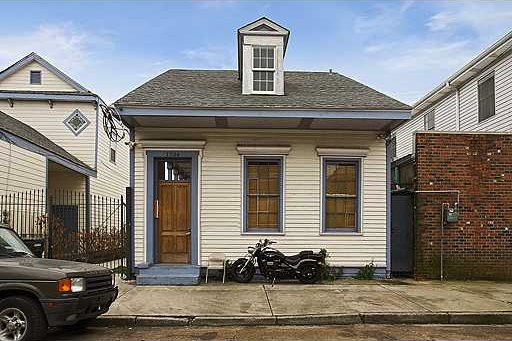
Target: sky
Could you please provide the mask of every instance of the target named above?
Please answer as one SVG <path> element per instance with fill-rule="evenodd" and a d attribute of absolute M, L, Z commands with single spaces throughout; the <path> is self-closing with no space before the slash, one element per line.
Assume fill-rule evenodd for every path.
<path fill-rule="evenodd" d="M 512 1 L 378 1 L 257 1 L 253 0 L 157 1 L 0 1 L 0 11 L 5 14 L 0 22 L 0 69 L 4 69 L 33 50 L 84 86 L 99 95 L 108 102 L 114 101 L 141 84 L 170 68 L 201 69 L 237 69 L 236 29 L 264 15 L 291 30 L 291 34 L 285 61 L 285 70 L 326 71 L 330 69 L 355 79 L 408 104 L 412 104 L 497 40 L 512 30 Z"/>

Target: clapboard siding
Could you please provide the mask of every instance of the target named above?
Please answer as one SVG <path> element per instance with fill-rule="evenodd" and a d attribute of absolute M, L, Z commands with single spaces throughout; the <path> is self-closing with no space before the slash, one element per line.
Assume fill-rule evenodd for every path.
<path fill-rule="evenodd" d="M 110 146 L 109 139 L 101 125 L 98 130 L 98 144 L 97 177 L 91 179 L 90 185 L 92 194 L 119 198 L 121 195 L 125 196 L 126 189 L 129 185 L 129 158 L 130 148 L 126 143 L 129 139 L 127 135 L 122 141 L 117 143 L 116 154 L 116 163 L 110 162 Z M 102 124 L 100 116 L 100 125 Z"/>
<path fill-rule="evenodd" d="M 512 132 L 512 54 L 509 53 L 506 57 L 477 74 L 468 82 L 462 86 L 459 90 L 460 131 Z M 456 99 L 454 91 L 438 103 L 436 103 L 415 115 L 411 120 L 401 125 L 392 132 L 396 137 L 397 145 L 397 159 L 414 152 L 413 144 L 415 131 L 423 130 L 423 116 L 428 112 L 434 108 L 436 112 L 435 130 L 440 131 L 454 131 L 457 129 L 456 122 Z M 495 78 L 495 98 L 496 114 L 484 121 L 478 122 L 478 80 L 490 72 L 494 72 Z"/>
<path fill-rule="evenodd" d="M 65 91 L 76 92 L 77 90 L 59 78 L 54 74 L 34 60 L 33 62 L 22 68 L 13 74 L 9 76 L 0 82 L 0 90 L 17 90 L 40 91 Z M 41 80 L 43 82 L 39 85 L 30 84 L 30 71 L 41 71 Z"/>
<path fill-rule="evenodd" d="M 203 153 L 201 164 L 200 223 L 200 259 L 204 265 L 209 254 L 213 252 L 225 252 L 229 258 L 235 258 L 243 255 L 247 246 L 266 236 L 241 235 L 241 158 L 235 149 L 238 144 L 258 144 L 291 145 L 291 150 L 285 159 L 285 236 L 272 236 L 278 243 L 281 250 L 287 253 L 294 253 L 304 249 L 318 250 L 325 247 L 331 256 L 329 263 L 346 266 L 360 266 L 372 260 L 379 266 L 385 266 L 386 258 L 386 153 L 384 140 L 378 139 L 375 133 L 335 132 L 323 132 L 279 131 L 279 134 L 269 130 L 264 131 L 222 130 L 201 131 L 183 130 L 176 131 L 159 129 L 152 130 L 146 129 L 136 132 L 136 139 L 164 139 L 171 135 L 175 139 L 205 139 L 207 143 Z M 370 152 L 363 162 L 363 200 L 362 235 L 320 235 L 320 159 L 316 152 L 316 146 L 332 146 L 345 148 L 368 147 Z M 144 262 L 145 226 L 145 188 L 144 150 L 137 146 L 135 164 L 135 218 L 136 262 Z"/>
<path fill-rule="evenodd" d="M 396 137 L 396 158 L 400 158 L 409 154 L 413 153 L 413 146 L 414 142 L 413 140 L 415 132 L 424 130 L 424 119 L 423 115 L 419 115 L 412 118 L 404 123 L 398 128 L 391 133 Z"/>
<path fill-rule="evenodd" d="M 33 189 L 43 189 L 46 184 L 46 158 L 38 154 L 21 148 L 0 139 L 0 195 L 25 191 Z"/>
<path fill-rule="evenodd" d="M 18 100 L 14 102 L 14 106 L 10 107 L 7 100 L 0 100 L 0 110 L 37 130 L 51 140 L 90 166 L 95 168 L 95 146 L 96 124 L 96 110 L 92 103 L 55 102 L 52 109 L 46 101 L 26 101 Z M 62 123 L 75 109 L 79 109 L 87 118 L 91 123 L 77 136 Z"/>
<path fill-rule="evenodd" d="M 480 131 L 503 132 L 512 132 L 512 53 L 492 67 L 485 69 L 470 82 L 461 88 L 460 93 L 460 129 L 464 131 Z M 484 121 L 478 123 L 478 80 L 483 76 L 494 70 L 495 80 L 495 92 L 496 114 Z"/>

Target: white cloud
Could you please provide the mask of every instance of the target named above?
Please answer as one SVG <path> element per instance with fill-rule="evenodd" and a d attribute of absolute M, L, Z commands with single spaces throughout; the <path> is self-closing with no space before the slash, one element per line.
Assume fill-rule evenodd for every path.
<path fill-rule="evenodd" d="M 512 8 L 509 3 L 503 2 L 492 2 L 487 1 L 483 2 L 467 2 L 461 3 L 454 2 L 442 3 L 441 9 L 435 14 L 430 17 L 426 25 L 432 32 L 452 31 L 458 28 L 468 28 L 480 35 L 492 35 L 501 34 L 511 28 L 512 12 Z"/>
<path fill-rule="evenodd" d="M 181 51 L 181 54 L 186 57 L 189 63 L 201 65 L 208 68 L 221 68 L 219 69 L 233 68 L 234 63 L 236 55 L 235 52 L 225 48 L 215 47 L 199 47 L 201 48 L 185 50 Z"/>
<path fill-rule="evenodd" d="M 400 26 L 405 15 L 409 8 L 413 5 L 414 1 L 410 0 L 399 2 L 390 2 L 392 1 L 377 4 L 371 13 L 363 16 L 359 16 L 355 18 L 353 29 L 356 33 L 363 34 L 372 34 L 388 32 Z"/>
<path fill-rule="evenodd" d="M 107 47 L 111 44 L 107 36 L 94 35 L 90 30 L 80 29 L 76 27 L 71 23 L 65 23 L 63 24 L 49 24 L 41 25 L 30 31 L 10 35 L 3 32 L 0 38 L 0 65 L 8 65 L 16 61 L 31 52 L 35 52 L 51 62 L 56 64 L 57 67 L 67 70 L 73 70 L 78 71 L 91 63 L 96 62 L 94 58 L 94 52 L 98 49 Z"/>

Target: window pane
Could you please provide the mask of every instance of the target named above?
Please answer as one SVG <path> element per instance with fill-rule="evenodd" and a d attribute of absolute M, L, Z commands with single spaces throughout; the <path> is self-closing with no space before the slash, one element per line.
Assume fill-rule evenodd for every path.
<path fill-rule="evenodd" d="M 482 121 L 494 115 L 495 113 L 495 91 L 494 76 L 492 76 L 487 79 L 483 81 L 478 84 L 478 92 L 479 106 L 478 110 L 479 116 L 479 121 Z"/>
<path fill-rule="evenodd" d="M 259 58 L 255 58 L 254 61 L 254 68 L 261 68 L 261 60 Z"/>
<path fill-rule="evenodd" d="M 246 216 L 247 229 L 256 228 L 266 228 L 279 229 L 280 202 L 281 198 L 280 190 L 281 176 L 281 160 L 248 160 L 246 163 L 246 176 L 245 183 L 247 184 L 246 192 L 247 218 Z"/>
<path fill-rule="evenodd" d="M 358 189 L 359 177 L 358 171 L 359 163 L 351 161 L 327 161 L 325 164 L 324 187 L 325 185 L 324 212 L 324 229 L 348 229 L 353 230 L 357 229 L 358 199 L 359 193 Z"/>
<path fill-rule="evenodd" d="M 256 58 L 260 57 L 260 48 L 256 47 L 253 50 L 253 57 Z"/>
<path fill-rule="evenodd" d="M 30 71 L 30 84 L 41 84 L 41 71 Z"/>

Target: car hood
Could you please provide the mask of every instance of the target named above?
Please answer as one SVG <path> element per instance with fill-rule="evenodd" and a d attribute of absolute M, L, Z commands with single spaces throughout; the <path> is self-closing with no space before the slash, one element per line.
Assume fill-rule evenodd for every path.
<path fill-rule="evenodd" d="M 7 267 L 14 271 L 29 277 L 31 273 L 34 277 L 38 277 L 42 273 L 46 273 L 46 277 L 51 274 L 55 277 L 61 278 L 66 277 L 87 277 L 110 274 L 111 270 L 98 265 L 86 263 L 51 259 L 45 259 L 30 257 L 20 257 L 16 258 L 0 259 L 0 267 L 4 268 Z"/>

